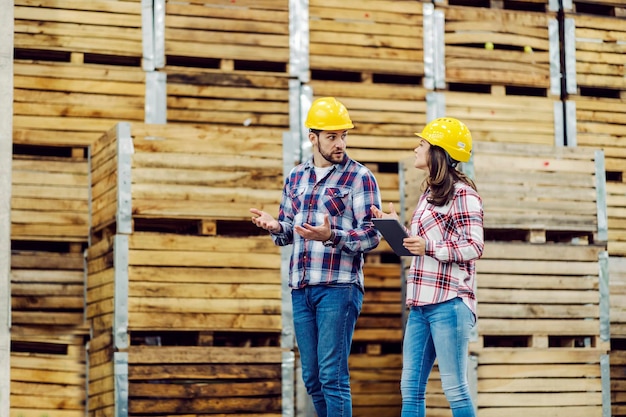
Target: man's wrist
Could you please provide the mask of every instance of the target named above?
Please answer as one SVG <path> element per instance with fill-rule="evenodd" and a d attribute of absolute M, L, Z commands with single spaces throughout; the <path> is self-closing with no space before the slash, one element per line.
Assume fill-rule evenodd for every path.
<path fill-rule="evenodd" d="M 324 241 L 323 242 L 324 246 L 334 246 L 335 234 L 335 232 L 331 229 L 330 235 L 328 239 Z"/>

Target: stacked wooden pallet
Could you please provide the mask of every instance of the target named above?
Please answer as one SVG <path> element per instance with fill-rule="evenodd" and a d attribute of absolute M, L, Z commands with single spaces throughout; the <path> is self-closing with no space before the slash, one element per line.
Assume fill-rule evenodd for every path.
<path fill-rule="evenodd" d="M 604 189 L 604 170 L 602 152 L 591 148 L 577 148 L 537 146 L 531 147 L 518 144 L 484 143 L 478 142 L 474 148 L 475 155 L 474 164 L 475 179 L 479 183 L 486 211 L 485 226 L 495 237 L 503 233 L 507 240 L 513 240 L 517 229 L 538 235 L 521 238 L 527 241 L 566 241 L 577 238 L 589 243 L 606 241 L 606 213 Z"/>
<path fill-rule="evenodd" d="M 217 62 L 217 68 L 241 69 L 247 67 L 253 69 L 257 66 L 267 66 L 273 64 L 280 66 L 286 71 L 286 64 L 289 60 L 289 2 L 285 0 L 273 0 L 260 2 L 251 0 L 238 0 L 229 4 L 219 0 L 196 0 L 192 2 L 167 2 L 165 12 L 165 52 L 168 60 L 184 58 L 213 61 Z"/>
<path fill-rule="evenodd" d="M 56 157 L 45 155 L 32 155 L 33 150 L 39 153 L 47 151 L 36 148 L 22 149 L 22 155 L 17 147 L 13 157 L 12 167 L 11 234 L 13 240 L 61 241 L 78 243 L 85 242 L 88 235 L 88 176 L 86 155 Z"/>
<path fill-rule="evenodd" d="M 315 0 L 310 2 L 309 10 L 310 18 L 310 67 L 314 79 L 317 71 L 321 77 L 326 72 L 339 71 L 356 75 L 356 80 L 384 78 L 384 74 L 419 78 L 424 75 L 423 35 L 423 6 L 420 2 L 410 1 L 364 1 L 350 0 L 339 3 L 328 0 Z"/>
<path fill-rule="evenodd" d="M 143 52 L 142 41 L 142 9 L 140 0 L 98 0 L 87 2 L 72 0 L 49 0 L 37 1 L 19 0 L 14 3 L 14 73 L 13 134 L 14 154 L 12 175 L 11 234 L 13 252 L 11 262 L 13 367 L 10 402 L 12 414 L 27 416 L 85 415 L 85 337 L 88 329 L 84 326 L 84 265 L 83 252 L 89 237 L 89 198 L 87 148 L 101 133 L 119 120 L 143 120 L 145 86 L 141 64 Z"/>
<path fill-rule="evenodd" d="M 38 245 L 32 242 L 13 241 L 14 248 L 11 258 L 11 295 L 13 332 L 19 333 L 24 328 L 43 336 L 48 332 L 65 328 L 70 335 L 76 332 L 80 334 L 84 333 L 84 263 L 82 250 L 78 251 L 61 244 L 53 246 L 52 244 Z"/>
<path fill-rule="evenodd" d="M 11 415 L 26 417 L 55 416 L 80 417 L 85 415 L 84 409 L 85 395 L 85 353 L 83 336 L 66 334 L 65 332 L 34 335 L 27 333 L 12 334 L 11 365 L 11 396 L 10 401 Z"/>
<path fill-rule="evenodd" d="M 223 1 L 213 0 L 202 0 L 194 2 L 167 2 L 165 10 L 164 34 L 165 66 L 158 70 L 167 76 L 167 121 L 175 123 L 200 123 L 227 124 L 239 126 L 262 126 L 287 128 L 289 124 L 289 89 L 288 66 L 290 50 L 289 21 L 289 1 L 277 0 L 263 2 L 245 1 L 232 2 L 225 6 Z"/>
<path fill-rule="evenodd" d="M 126 56 L 140 58 L 142 54 L 142 39 L 141 0 L 96 0 L 89 2 L 73 0 L 46 0 L 34 2 L 27 0 L 16 0 L 14 12 L 15 18 L 15 47 L 20 48 L 65 52 L 66 53 Z"/>
<path fill-rule="evenodd" d="M 141 0 L 125 1 L 97 0 L 90 3 L 73 0 L 50 0 L 35 2 L 17 0 L 15 4 L 14 127 L 14 143 L 50 146 L 66 146 L 85 147 L 118 120 L 144 120 L 143 97 L 145 93 L 144 81 L 145 77 L 141 68 L 142 41 Z"/>
<path fill-rule="evenodd" d="M 87 314 L 94 338 L 89 347 L 89 415 L 95 416 L 129 407 L 129 415 L 201 413 L 210 404 L 218 404 L 222 412 L 280 414 L 282 350 L 280 344 L 282 307 L 279 251 L 269 238 L 251 223 L 248 208 L 255 206 L 276 213 L 282 185 L 282 157 L 280 136 L 265 128 L 242 128 L 209 126 L 123 124 L 105 133 L 91 148 L 92 243 L 88 251 L 87 292 Z M 257 399 L 261 386 L 268 396 Z M 128 396 L 121 398 L 116 390 L 128 391 Z M 150 389 L 157 382 L 165 391 Z"/>
<path fill-rule="evenodd" d="M 610 354 L 611 380 L 611 415 L 616 417 L 621 416 L 626 416 L 626 377 L 625 379 L 626 360 L 626 257 L 619 257 L 611 256 L 609 260 L 609 269 L 611 336 L 611 350 Z"/>
<path fill-rule="evenodd" d="M 551 25 L 556 24 L 556 14 L 501 9 L 473 7 L 448 6 L 442 8 L 445 19 L 445 75 L 447 84 L 475 84 L 504 86 L 504 90 L 515 91 L 516 86 L 533 89 L 545 97 L 550 87 L 551 43 Z"/>
<path fill-rule="evenodd" d="M 565 12 L 583 13 L 587 14 L 620 17 L 626 16 L 626 6 L 623 1 L 619 0 L 569 0 L 564 2 L 563 3 L 563 8 Z"/>
<path fill-rule="evenodd" d="M 44 58 L 38 57 L 32 60 L 16 60 L 14 66 L 14 143 L 18 144 L 55 147 L 71 147 L 83 150 L 111 125 L 120 120 L 143 121 L 144 115 L 145 76 L 139 67 L 123 67 L 112 65 L 63 62 L 47 62 Z"/>
<path fill-rule="evenodd" d="M 476 336 L 470 348 L 477 364 L 476 377 L 478 416 L 512 415 L 558 415 L 601 416 L 607 405 L 608 382 L 609 320 L 607 261 L 606 247 L 601 237 L 606 235 L 606 221 L 599 213 L 603 213 L 603 171 L 601 154 L 593 149 L 553 147 L 538 145 L 531 147 L 516 144 L 477 142 L 474 146 L 472 162 L 464 168 L 471 169 L 484 203 L 486 244 L 483 258 L 477 262 L 478 323 Z M 412 160 L 407 160 L 405 166 L 406 190 L 414 190 L 422 177 L 412 165 Z M 409 215 L 415 206 L 418 194 L 407 191 L 405 215 Z M 562 378 L 556 387 L 553 378 Z"/>
<path fill-rule="evenodd" d="M 626 180 L 626 143 L 623 139 L 623 133 L 626 123 L 626 32 L 623 22 L 623 17 L 616 15 L 618 8 L 602 9 L 610 15 L 597 15 L 581 12 L 577 13 L 569 12 L 565 13 L 566 33 L 570 48 L 566 49 L 566 62 L 571 68 L 566 72 L 569 97 L 567 104 L 572 108 L 571 115 L 572 136 L 577 144 L 583 146 L 591 146 L 603 149 L 606 155 L 606 167 L 608 184 L 607 203 L 609 210 L 609 225 L 610 229 L 609 254 L 617 256 L 626 256 L 626 217 L 623 198 Z"/>

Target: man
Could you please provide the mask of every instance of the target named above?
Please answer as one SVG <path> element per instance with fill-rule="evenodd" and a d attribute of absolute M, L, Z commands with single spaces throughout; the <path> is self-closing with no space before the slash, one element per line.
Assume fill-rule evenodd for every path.
<path fill-rule="evenodd" d="M 278 219 L 265 212 L 251 207 L 253 223 L 270 232 L 275 244 L 282 246 L 292 244 L 293 248 L 290 262 L 289 281 L 292 297 L 294 328 L 301 359 L 303 380 L 319 417 L 352 417 L 352 406 L 348 360 L 356 321 L 361 311 L 364 289 L 363 254 L 377 247 L 380 237 L 372 222 L 371 205 L 380 208 L 380 192 L 374 176 L 367 168 L 346 156 L 346 145 L 348 130 L 354 128 L 346 107 L 332 96 L 314 100 L 305 121 L 313 151 L 309 160 L 293 168 L 285 181 Z"/>

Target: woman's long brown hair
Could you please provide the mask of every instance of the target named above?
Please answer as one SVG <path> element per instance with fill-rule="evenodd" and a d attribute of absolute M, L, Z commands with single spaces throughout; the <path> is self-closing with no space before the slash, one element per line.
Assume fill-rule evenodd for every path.
<path fill-rule="evenodd" d="M 448 203 L 453 197 L 455 192 L 454 185 L 457 181 L 462 181 L 468 184 L 475 190 L 477 190 L 475 183 L 465 174 L 459 171 L 448 163 L 448 156 L 443 148 L 436 146 L 430 146 L 428 161 L 429 169 L 429 173 L 422 184 L 422 191 L 430 187 L 430 192 L 427 201 L 436 206 L 442 206 Z"/>

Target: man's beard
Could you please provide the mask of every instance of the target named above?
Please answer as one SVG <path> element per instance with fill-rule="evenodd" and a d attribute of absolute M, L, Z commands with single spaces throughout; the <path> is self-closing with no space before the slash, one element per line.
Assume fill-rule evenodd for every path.
<path fill-rule="evenodd" d="M 345 154 L 342 150 L 340 155 L 334 156 L 333 153 L 324 153 L 321 149 L 320 145 L 318 143 L 318 150 L 321 156 L 327 161 L 333 164 L 335 164 L 340 163 L 343 159 Z"/>

